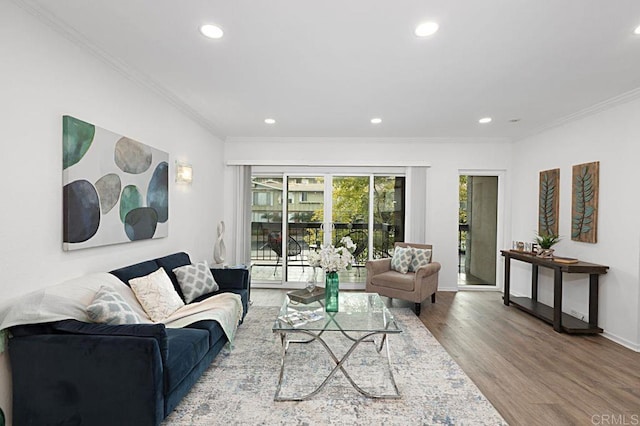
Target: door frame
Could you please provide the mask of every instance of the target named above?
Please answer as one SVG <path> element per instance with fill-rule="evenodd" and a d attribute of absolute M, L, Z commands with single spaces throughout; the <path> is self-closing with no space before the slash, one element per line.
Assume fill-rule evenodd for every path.
<path fill-rule="evenodd" d="M 506 170 L 502 169 L 458 169 L 458 183 L 460 176 L 496 176 L 498 181 L 497 217 L 496 232 L 496 270 L 495 285 L 471 285 L 457 286 L 459 290 L 489 290 L 502 291 L 504 283 L 501 272 L 502 261 L 500 251 L 504 244 L 505 228 L 506 224 L 505 220 L 506 216 L 505 211 L 505 182 Z M 458 232 L 456 228 L 456 236 Z"/>

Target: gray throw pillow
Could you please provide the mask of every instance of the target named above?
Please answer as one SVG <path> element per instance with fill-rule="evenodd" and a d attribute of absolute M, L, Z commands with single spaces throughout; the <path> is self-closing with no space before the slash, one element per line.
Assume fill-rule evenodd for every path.
<path fill-rule="evenodd" d="M 393 256 L 391 260 L 391 269 L 399 272 L 404 274 L 408 272 L 411 263 L 412 257 L 412 250 L 408 247 L 406 248 L 397 246 L 399 247 L 395 247 Z"/>
<path fill-rule="evenodd" d="M 428 265 L 431 261 L 432 249 L 425 249 L 412 247 L 412 259 L 409 267 L 409 271 L 413 272 L 417 271 L 420 267 Z"/>
<path fill-rule="evenodd" d="M 219 290 L 219 286 L 215 281 L 208 264 L 205 260 L 195 264 L 183 266 L 173 269 L 173 273 L 175 274 L 186 301 L 184 302 L 189 303 L 202 295 L 217 291 Z"/>
<path fill-rule="evenodd" d="M 87 315 L 93 322 L 113 325 L 130 324 L 139 324 L 141 321 L 139 317 L 121 295 L 111 288 L 106 286 L 101 286 L 90 305 L 87 308 Z"/>

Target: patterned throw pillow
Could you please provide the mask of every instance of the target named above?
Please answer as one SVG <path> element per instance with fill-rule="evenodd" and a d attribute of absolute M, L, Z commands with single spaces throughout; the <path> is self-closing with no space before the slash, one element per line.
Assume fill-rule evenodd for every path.
<path fill-rule="evenodd" d="M 424 249 L 412 247 L 412 258 L 411 263 L 409 267 L 409 271 L 413 272 L 417 271 L 420 267 L 428 265 L 431 261 L 432 249 Z"/>
<path fill-rule="evenodd" d="M 395 247 L 393 256 L 391 260 L 391 269 L 403 273 L 407 273 L 412 259 L 412 252 L 411 248 Z"/>
<path fill-rule="evenodd" d="M 172 270 L 176 276 L 181 289 L 184 295 L 186 304 L 205 294 L 218 291 L 219 287 L 215 281 L 208 264 L 205 260 L 195 264 L 182 266 Z"/>
<path fill-rule="evenodd" d="M 174 288 L 171 280 L 163 268 L 159 268 L 158 270 L 146 276 L 135 278 L 128 281 L 141 305 L 151 320 L 155 322 L 159 322 L 167 317 L 184 305 L 184 303 Z"/>
<path fill-rule="evenodd" d="M 121 295 L 108 286 L 101 286 L 90 305 L 87 308 L 87 315 L 93 322 L 113 325 L 130 324 L 138 324 L 141 322 L 139 317 Z"/>

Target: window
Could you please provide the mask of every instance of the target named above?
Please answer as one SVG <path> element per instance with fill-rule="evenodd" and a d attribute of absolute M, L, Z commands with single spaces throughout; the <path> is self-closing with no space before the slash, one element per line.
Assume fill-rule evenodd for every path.
<path fill-rule="evenodd" d="M 253 272 L 257 280 L 280 282 L 305 282 L 312 270 L 308 266 L 307 256 L 310 250 L 315 250 L 323 244 L 338 244 L 343 237 L 348 236 L 356 243 L 354 267 L 342 273 L 342 279 L 355 283 L 363 283 L 367 277 L 363 267 L 367 260 L 392 256 L 395 242 L 405 240 L 405 177 L 400 171 L 390 170 L 382 175 L 372 172 L 357 174 L 349 174 L 350 170 L 326 172 L 316 175 L 288 175 L 283 173 L 282 177 L 275 177 L 276 170 L 264 170 L 272 176 L 253 175 L 252 235 L 251 239 Z M 278 257 L 268 245 L 268 235 L 279 233 L 299 245 L 301 252 L 296 256 Z M 264 193 L 269 193 L 271 205 L 259 205 L 267 201 Z"/>
<path fill-rule="evenodd" d="M 374 234 L 374 249 L 373 258 L 391 257 L 395 242 L 404 241 L 405 215 L 405 176 L 374 176 L 374 200 L 373 204 Z"/>
<path fill-rule="evenodd" d="M 253 205 L 258 206 L 269 206 L 273 205 L 272 199 L 273 201 L 272 193 L 266 192 L 254 192 L 253 195 Z"/>

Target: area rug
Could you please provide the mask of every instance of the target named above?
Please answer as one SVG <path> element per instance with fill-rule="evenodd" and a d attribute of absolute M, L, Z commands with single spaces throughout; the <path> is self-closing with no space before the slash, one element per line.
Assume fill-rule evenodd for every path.
<path fill-rule="evenodd" d="M 277 402 L 273 400 L 280 370 L 281 350 L 280 338 L 271 329 L 279 308 L 254 306 L 250 310 L 243 324 L 239 327 L 233 347 L 224 349 L 174 411 L 164 421 L 162 425 L 424 425 L 507 425 L 502 417 L 439 343 L 409 309 L 390 309 L 403 332 L 389 337 L 393 373 L 402 399 L 373 399 L 365 397 L 354 389 L 341 372 L 337 373 L 320 392 L 309 400 L 297 402 Z M 317 343 L 291 345 L 288 353 L 282 391 L 283 396 L 303 394 L 313 391 L 324 379 L 335 365 L 323 347 Z M 378 354 L 371 343 L 362 344 L 354 351 L 345 367 L 356 383 L 368 392 L 390 393 L 391 386 L 385 356 Z M 339 356 L 350 347 L 336 331 L 326 337 Z"/>

